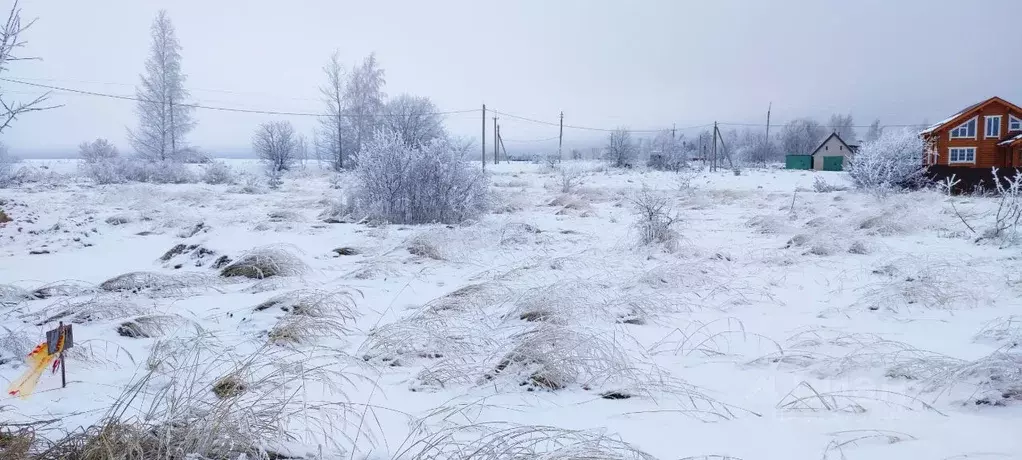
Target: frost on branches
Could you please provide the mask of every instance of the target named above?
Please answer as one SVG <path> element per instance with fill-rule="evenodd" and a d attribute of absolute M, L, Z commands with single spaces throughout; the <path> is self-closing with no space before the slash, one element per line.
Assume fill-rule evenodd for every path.
<path fill-rule="evenodd" d="M 355 172 L 356 186 L 354 200 L 357 212 L 370 218 L 397 224 L 458 223 L 476 217 L 486 210 L 488 185 L 485 174 L 465 161 L 468 146 L 458 146 L 445 139 L 436 139 L 416 148 L 408 146 L 399 134 L 378 131 L 357 156 Z"/>
<path fill-rule="evenodd" d="M 876 141 L 864 143 L 860 149 L 850 161 L 849 175 L 857 187 L 875 195 L 882 197 L 897 189 L 915 186 L 924 179 L 923 155 L 924 143 L 917 133 L 911 130 L 885 131 Z"/>

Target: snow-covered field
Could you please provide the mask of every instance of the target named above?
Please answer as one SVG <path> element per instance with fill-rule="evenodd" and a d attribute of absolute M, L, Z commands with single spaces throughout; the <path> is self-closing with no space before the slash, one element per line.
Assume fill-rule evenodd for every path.
<path fill-rule="evenodd" d="M 45 428 L 70 430 L 97 422 L 135 381 L 145 380 L 138 407 L 160 390 L 190 404 L 238 397 L 238 405 L 292 415 L 273 424 L 294 438 L 286 443 L 295 455 L 342 458 L 533 458 L 532 449 L 560 451 L 553 458 L 639 458 L 633 448 L 657 458 L 824 459 L 919 459 L 1022 458 L 1022 266 L 1017 245 L 974 242 L 975 236 L 951 207 L 952 200 L 932 190 L 896 195 L 882 201 L 854 191 L 814 192 L 814 176 L 847 187 L 843 174 L 756 169 L 698 173 L 687 182 L 675 173 L 612 170 L 589 162 L 581 186 L 562 194 L 559 174 L 531 164 L 489 165 L 495 201 L 491 214 L 462 226 L 411 226 L 324 222 L 348 181 L 312 167 L 289 175 L 280 191 L 267 192 L 242 185 L 94 185 L 57 176 L 19 189 L 0 190 L 0 207 L 14 220 L 0 226 L 0 380 L 12 381 L 25 371 L 21 359 L 60 320 L 73 323 L 76 343 L 67 360 L 68 388 L 48 371 L 31 397 L 0 400 L 0 420 L 56 420 Z M 642 194 L 665 197 L 678 218 L 675 245 L 640 246 L 633 201 Z M 260 280 L 219 276 L 222 267 L 257 249 L 281 257 L 280 275 Z M 990 225 L 993 198 L 956 197 L 952 203 L 977 232 Z M 35 162 L 55 175 L 75 172 L 74 160 Z M 227 375 L 236 380 L 225 395 L 210 389 Z M 233 167 L 256 175 L 257 162 L 229 161 Z"/>

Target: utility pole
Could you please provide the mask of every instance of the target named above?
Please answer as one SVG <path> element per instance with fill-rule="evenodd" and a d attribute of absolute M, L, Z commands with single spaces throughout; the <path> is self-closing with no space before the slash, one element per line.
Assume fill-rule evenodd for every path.
<path fill-rule="evenodd" d="M 485 169 L 486 163 L 486 134 L 486 107 L 484 103 L 482 106 L 482 135 L 481 150 L 482 168 Z"/>
<path fill-rule="evenodd" d="M 501 151 L 502 151 L 505 158 L 505 161 L 509 161 L 505 146 L 504 145 L 502 138 L 502 136 L 498 136 L 498 140 L 500 145 Z"/>
<path fill-rule="evenodd" d="M 500 132 L 500 127 L 501 126 L 497 125 L 496 136 L 496 140 L 495 142 L 499 145 L 495 146 L 494 164 L 500 163 L 499 162 L 498 149 L 495 147 L 498 147 L 502 142 L 502 138 Z"/>
<path fill-rule="evenodd" d="M 767 121 L 766 128 L 766 132 L 767 142 L 769 143 L 770 122 L 772 103 L 771 101 L 768 106 Z"/>
<path fill-rule="evenodd" d="M 676 123 L 674 124 L 672 124 L 672 140 L 676 139 Z"/>
<path fill-rule="evenodd" d="M 494 116 L 493 119 L 494 146 L 493 151 L 494 157 L 496 160 L 498 150 L 497 139 L 498 134 L 497 133 L 497 123 L 498 117 Z"/>
<path fill-rule="evenodd" d="M 563 125 L 564 115 L 562 110 L 560 113 L 559 133 L 558 154 L 558 160 L 563 159 L 562 154 L 563 132 Z"/>
<path fill-rule="evenodd" d="M 717 161 L 717 131 L 718 129 L 716 120 L 714 124 L 713 143 L 712 154 L 711 171 L 716 171 Z"/>

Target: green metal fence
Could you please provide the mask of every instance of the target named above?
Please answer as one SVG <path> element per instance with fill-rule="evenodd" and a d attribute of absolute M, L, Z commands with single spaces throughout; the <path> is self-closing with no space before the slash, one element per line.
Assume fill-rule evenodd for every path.
<path fill-rule="evenodd" d="M 812 156 L 806 155 L 786 155 L 786 169 L 808 170 L 812 168 Z"/>

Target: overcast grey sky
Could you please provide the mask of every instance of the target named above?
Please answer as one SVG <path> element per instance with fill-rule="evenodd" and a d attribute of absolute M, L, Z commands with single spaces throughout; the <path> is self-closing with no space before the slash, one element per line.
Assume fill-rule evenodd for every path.
<path fill-rule="evenodd" d="M 6 76 L 95 91 L 132 95 L 149 48 L 149 26 L 158 8 L 168 9 L 183 47 L 183 66 L 194 101 L 213 105 L 289 111 L 320 111 L 317 88 L 323 79 L 321 69 L 335 48 L 350 66 L 374 50 L 386 71 L 388 95 L 406 92 L 431 97 L 442 110 L 474 109 L 484 103 L 501 111 L 553 121 L 563 109 L 567 124 L 610 128 L 623 125 L 638 129 L 696 125 L 718 121 L 762 123 L 768 103 L 773 102 L 774 123 L 805 115 L 824 119 L 833 112 L 851 112 L 862 126 L 877 118 L 890 125 L 939 120 L 966 105 L 996 95 L 1022 104 L 1022 35 L 1016 22 L 1022 15 L 1022 0 L 930 0 L 558 1 L 433 0 L 429 1 L 112 0 L 92 1 L 23 1 L 24 16 L 40 18 L 26 36 L 29 52 L 44 61 L 14 63 Z M 2 139 L 17 153 L 73 147 L 83 140 L 106 137 L 126 151 L 125 127 L 134 124 L 133 102 L 54 92 L 53 100 L 65 107 L 22 117 Z M 249 145 L 254 126 L 275 116 L 199 111 L 190 142 L 207 151 Z M 557 136 L 557 128 L 505 119 L 501 130 L 508 141 Z M 479 136 L 479 113 L 451 116 L 447 125 L 456 135 Z M 39 90 L 3 82 L 4 94 L 29 97 Z M 566 140 L 593 137 L 596 133 L 565 129 Z M 290 118 L 305 131 L 311 130 L 312 119 Z"/>

